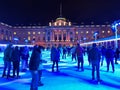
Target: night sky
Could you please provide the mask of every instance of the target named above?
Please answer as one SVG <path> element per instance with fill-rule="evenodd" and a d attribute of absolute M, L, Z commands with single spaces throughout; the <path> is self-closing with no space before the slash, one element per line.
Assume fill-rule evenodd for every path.
<path fill-rule="evenodd" d="M 110 24 L 116 20 L 120 19 L 120 0 L 0 0 L 0 22 L 2 22 L 6 23 L 10 25 L 43 25 L 47 26 L 50 21 L 54 20 L 59 17 L 60 13 L 60 4 L 62 1 L 62 17 L 64 17 L 75 25 L 80 25 L 82 21 L 85 24 L 91 24 L 91 22 L 94 22 L 94 24 Z"/>

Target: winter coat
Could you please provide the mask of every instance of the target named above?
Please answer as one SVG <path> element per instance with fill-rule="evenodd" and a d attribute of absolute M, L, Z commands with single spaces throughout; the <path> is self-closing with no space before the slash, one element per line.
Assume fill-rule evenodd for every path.
<path fill-rule="evenodd" d="M 18 47 L 16 47 L 13 49 L 12 56 L 12 61 L 20 61 L 20 50 L 19 52 Z"/>
<path fill-rule="evenodd" d="M 51 61 L 59 61 L 60 59 L 60 52 L 57 48 L 53 47 L 51 49 Z"/>
<path fill-rule="evenodd" d="M 115 53 L 114 52 L 111 48 L 110 48 L 106 50 L 106 58 L 114 58 Z"/>
<path fill-rule="evenodd" d="M 39 69 L 40 59 L 41 58 L 40 55 L 41 52 L 39 51 L 37 47 L 34 47 L 32 54 L 30 58 L 29 65 L 29 69 L 32 70 L 38 70 Z"/>
<path fill-rule="evenodd" d="M 12 57 L 12 53 L 13 49 L 10 45 L 8 45 L 4 52 L 4 55 L 3 60 L 7 61 L 11 61 Z"/>
<path fill-rule="evenodd" d="M 83 57 L 83 55 L 84 51 L 82 47 L 78 46 L 77 45 L 75 52 L 77 55 L 77 57 Z"/>
<path fill-rule="evenodd" d="M 24 47 L 23 52 L 22 50 L 21 56 L 22 60 L 28 60 L 29 56 L 29 51 L 27 47 Z"/>
<path fill-rule="evenodd" d="M 93 47 L 90 51 L 89 55 L 90 57 L 91 62 L 95 63 L 100 62 L 100 59 L 101 55 L 99 49 L 97 47 Z"/>

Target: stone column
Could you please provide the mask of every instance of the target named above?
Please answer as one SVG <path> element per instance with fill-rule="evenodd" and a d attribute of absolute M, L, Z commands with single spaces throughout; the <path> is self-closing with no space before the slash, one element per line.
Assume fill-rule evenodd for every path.
<path fill-rule="evenodd" d="M 54 30 L 52 36 L 53 36 L 52 39 L 53 42 L 54 40 Z"/>
<path fill-rule="evenodd" d="M 59 34 L 57 32 L 57 41 L 59 41 Z"/>
<path fill-rule="evenodd" d="M 63 32 L 61 32 L 61 41 L 63 41 Z"/>

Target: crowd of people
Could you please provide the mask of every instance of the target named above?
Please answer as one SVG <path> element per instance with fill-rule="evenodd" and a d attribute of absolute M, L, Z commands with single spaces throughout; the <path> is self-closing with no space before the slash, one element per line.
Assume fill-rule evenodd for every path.
<path fill-rule="evenodd" d="M 87 48 L 80 46 L 79 42 L 78 44 L 71 47 L 69 46 L 53 45 L 52 46 L 50 50 L 51 53 L 50 54 L 51 61 L 53 62 L 51 69 L 51 72 L 55 72 L 55 64 L 56 66 L 56 72 L 60 72 L 59 67 L 59 62 L 62 56 L 62 59 L 66 59 L 67 56 L 71 56 L 71 61 L 75 60 L 77 64 L 77 71 L 84 71 L 84 56 L 86 52 L 87 54 L 88 59 L 88 63 L 92 68 L 91 72 L 92 80 L 98 79 L 97 80 L 98 84 L 101 80 L 100 75 L 100 66 L 104 66 L 103 65 L 104 60 L 106 60 L 107 67 L 106 70 L 108 73 L 110 65 L 111 62 L 112 67 L 112 71 L 114 74 L 115 70 L 114 64 L 118 64 L 119 57 L 120 51 L 118 47 L 115 51 L 114 48 L 110 46 L 106 47 L 105 46 L 99 47 L 101 46 L 96 45 L 96 43 L 93 43 L 91 47 L 87 47 Z M 30 49 L 26 46 L 25 47 L 21 47 L 15 46 L 14 48 L 12 44 L 9 44 L 4 51 L 4 56 L 3 60 L 4 62 L 4 68 L 3 72 L 2 77 L 11 78 L 20 78 L 19 71 L 25 72 L 28 67 L 31 73 L 32 78 L 30 90 L 38 90 L 38 86 L 43 86 L 43 84 L 41 81 L 42 71 L 43 67 L 42 62 L 43 64 L 42 55 L 42 50 L 45 49 L 41 46 L 37 45 L 34 46 L 32 50 L 32 54 L 30 56 L 29 53 Z M 11 77 L 10 73 L 11 67 L 13 71 L 13 75 Z M 21 63 L 21 70 L 20 67 L 20 61 Z M 96 74 L 95 76 L 95 72 L 96 70 Z M 96 79 L 95 77 L 96 75 Z"/>
<path fill-rule="evenodd" d="M 21 48 L 17 46 L 13 47 L 13 45 L 11 44 L 9 44 L 4 51 L 4 55 L 3 59 L 4 63 L 4 68 L 3 72 L 2 77 L 7 77 L 8 78 L 12 77 L 15 78 L 15 77 L 19 78 L 20 76 L 19 77 L 20 67 L 20 60 L 21 62 L 21 71 L 26 71 L 28 66 L 29 51 L 28 47 L 26 46 Z M 11 77 L 10 73 L 11 67 L 13 71 L 13 75 Z"/>

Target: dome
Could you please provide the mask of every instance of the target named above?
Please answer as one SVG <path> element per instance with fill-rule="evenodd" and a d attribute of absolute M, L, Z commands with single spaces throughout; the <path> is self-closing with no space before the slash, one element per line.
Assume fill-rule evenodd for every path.
<path fill-rule="evenodd" d="M 56 19 L 56 21 L 63 20 L 61 21 L 66 21 L 66 18 L 65 18 L 60 17 Z"/>

